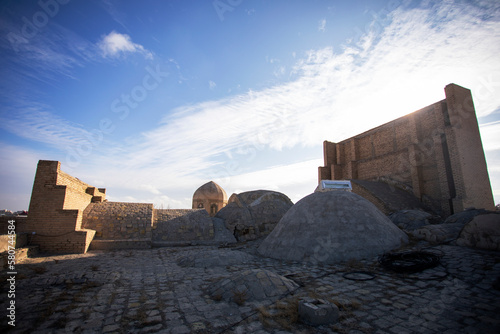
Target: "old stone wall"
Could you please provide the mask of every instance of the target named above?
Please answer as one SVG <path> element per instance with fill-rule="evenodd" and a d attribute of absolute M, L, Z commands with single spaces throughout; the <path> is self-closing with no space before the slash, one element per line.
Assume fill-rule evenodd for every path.
<path fill-rule="evenodd" d="M 176 243 L 181 244 L 214 240 L 214 224 L 206 209 L 180 210 L 167 210 L 155 210 L 155 219 L 153 227 L 152 239 L 153 243 L 162 244 Z"/>
<path fill-rule="evenodd" d="M 91 245 L 91 249 L 126 249 L 149 248 L 153 246 L 170 246 L 194 244 L 213 244 L 229 242 L 234 242 L 234 238 L 225 228 L 222 221 L 217 227 L 214 221 L 204 209 L 153 209 L 153 204 L 139 203 L 107 202 L 89 204 L 83 214 L 83 228 L 95 230 L 96 233 Z"/>
<path fill-rule="evenodd" d="M 441 215 L 446 216 L 472 206 L 493 210 L 494 205 L 492 193 L 474 107 L 470 90 L 451 84 L 445 87 L 446 99 L 435 103 L 415 112 L 350 138 L 338 143 L 324 141 L 324 167 L 319 167 L 318 181 L 325 179 L 339 180 L 344 179 L 354 179 L 374 181 L 389 180 L 411 190 L 418 199 Z"/>
<path fill-rule="evenodd" d="M 201 210 L 202 209 L 155 209 L 155 217 L 154 222 L 155 226 L 158 222 L 163 222 L 170 221 L 175 219 L 193 212 Z"/>
<path fill-rule="evenodd" d="M 88 229 L 96 230 L 95 239 L 109 240 L 120 239 L 151 239 L 151 234 L 153 222 L 153 205 L 145 203 L 106 202 L 94 203 L 89 204 L 83 213 L 83 228 Z"/>
<path fill-rule="evenodd" d="M 154 210 L 153 204 L 139 203 L 109 202 L 105 200 L 105 189 L 93 187 L 60 170 L 60 162 L 40 160 L 38 164 L 33 187 L 28 217 L 16 219 L 16 233 L 27 233 L 30 244 L 39 245 L 42 252 L 61 253 L 85 253 L 89 248 L 96 249 L 127 249 L 150 248 L 154 241 L 157 245 L 210 244 L 215 244 L 235 242 L 234 236 L 226 229 L 223 222 L 211 218 L 206 210 Z M 8 220 L 13 217 L 7 217 L 4 221 L 0 219 L 0 228 L 7 230 Z"/>

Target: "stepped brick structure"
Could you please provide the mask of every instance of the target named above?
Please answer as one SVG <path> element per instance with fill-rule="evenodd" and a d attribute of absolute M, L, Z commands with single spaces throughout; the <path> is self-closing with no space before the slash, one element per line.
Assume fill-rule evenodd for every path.
<path fill-rule="evenodd" d="M 373 181 L 382 181 L 411 192 L 424 204 L 429 206 L 436 212 L 445 217 L 469 207 L 484 208 L 494 211 L 494 202 L 475 111 L 470 90 L 454 84 L 450 84 L 445 87 L 446 98 L 422 109 L 365 132 L 337 143 L 324 141 L 324 166 L 319 168 L 318 182 L 322 180 L 340 180 L 345 179 Z"/>
<path fill-rule="evenodd" d="M 31 243 L 40 245 L 42 251 L 61 253 L 86 253 L 96 231 L 82 228 L 83 211 L 91 202 L 102 202 L 105 198 L 105 189 L 92 187 L 76 178 L 65 173 L 60 170 L 60 162 L 40 160 L 38 166 L 35 177 L 29 209 L 29 213 L 26 224 L 22 226 L 22 231 L 30 233 Z"/>
<path fill-rule="evenodd" d="M 147 203 L 109 202 L 105 199 L 105 189 L 91 186 L 60 170 L 61 162 L 40 160 L 36 172 L 27 219 L 16 219 L 16 233 L 26 234 L 29 244 L 39 246 L 42 252 L 59 253 L 84 253 L 91 249 L 137 249 L 165 245 L 215 244 L 235 242 L 234 236 L 229 233 L 221 221 L 213 221 L 205 209 L 163 209 L 154 209 L 153 204 Z M 209 186 L 215 185 L 223 192 L 217 191 L 222 202 L 215 202 L 220 208 L 227 203 L 227 198 L 223 189 L 211 182 Z"/>

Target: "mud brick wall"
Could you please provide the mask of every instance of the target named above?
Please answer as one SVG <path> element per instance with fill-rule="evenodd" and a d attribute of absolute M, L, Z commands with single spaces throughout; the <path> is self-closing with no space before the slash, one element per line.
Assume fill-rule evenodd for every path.
<path fill-rule="evenodd" d="M 140 239 L 151 239 L 152 234 L 153 216 L 153 204 L 143 203 L 106 202 L 94 203 L 89 204 L 83 214 L 83 228 L 97 231 L 94 238 L 105 240 Z"/>
<path fill-rule="evenodd" d="M 435 103 L 415 112 L 350 138 L 338 143 L 324 141 L 324 166 L 318 169 L 318 181 L 327 180 L 357 179 L 370 181 L 389 180 L 402 184 L 407 189 L 411 189 L 415 196 L 445 217 L 469 207 L 483 208 L 494 210 L 493 197 L 474 107 L 470 90 L 451 83 L 445 87 L 446 99 Z"/>
<path fill-rule="evenodd" d="M 155 218 L 152 236 L 152 240 L 158 242 L 187 242 L 213 240 L 214 238 L 214 227 L 213 222 L 208 213 L 205 209 L 181 210 L 167 210 L 155 210 Z"/>
<path fill-rule="evenodd" d="M 0 235 L 7 235 L 9 230 L 8 231 L 9 221 L 14 220 L 14 224 L 16 232 L 17 233 L 19 233 L 25 230 L 27 228 L 25 228 L 27 220 L 27 216 L 0 216 Z"/>
<path fill-rule="evenodd" d="M 69 254 L 76 253 L 86 253 L 95 234 L 95 231 L 82 229 L 65 233 L 61 235 L 54 236 L 42 234 L 28 235 L 28 240 L 30 245 L 39 245 L 42 252 Z"/>
<path fill-rule="evenodd" d="M 60 253 L 82 253 L 86 252 L 95 232 L 82 229 L 83 210 L 92 202 L 102 201 L 105 197 L 105 189 L 93 187 L 70 175 L 60 170 L 60 162 L 40 160 L 37 167 L 30 203 L 28 217 L 26 223 L 19 226 L 18 232 L 35 233 L 31 237 L 31 243 L 39 245 L 41 251 Z"/>

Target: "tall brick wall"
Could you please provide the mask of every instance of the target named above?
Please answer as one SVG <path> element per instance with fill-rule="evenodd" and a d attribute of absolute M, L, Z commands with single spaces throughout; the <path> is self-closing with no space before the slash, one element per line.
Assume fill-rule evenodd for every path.
<path fill-rule="evenodd" d="M 479 208 L 494 209 L 494 203 L 472 98 L 470 90 L 451 84 L 445 87 L 446 99 L 435 103 L 415 112 L 338 143 L 324 141 L 324 167 L 319 167 L 318 180 L 327 179 L 389 180 L 412 190 L 416 197 L 442 215 L 446 216 L 472 206 Z"/>
<path fill-rule="evenodd" d="M 82 253 L 86 252 L 94 235 L 95 231 L 81 228 L 84 208 L 93 201 L 102 201 L 105 197 L 105 189 L 97 189 L 65 173 L 60 170 L 60 162 L 40 160 L 36 172 L 29 208 L 29 213 L 26 223 L 20 226 L 21 232 L 35 233 L 31 238 L 31 243 L 39 245 L 41 251 L 60 253 Z"/>
<path fill-rule="evenodd" d="M 454 206 L 460 209 L 472 206 L 479 206 L 478 203 L 483 204 L 486 209 L 494 210 L 494 205 L 489 178 L 486 168 L 486 162 L 483 150 L 477 121 L 475 116 L 475 112 L 471 94 L 469 90 L 456 85 L 449 85 L 445 88 L 446 96 L 446 103 L 448 107 L 448 116 L 452 131 L 448 136 L 451 160 L 453 166 L 452 170 L 457 193 L 454 202 Z"/>

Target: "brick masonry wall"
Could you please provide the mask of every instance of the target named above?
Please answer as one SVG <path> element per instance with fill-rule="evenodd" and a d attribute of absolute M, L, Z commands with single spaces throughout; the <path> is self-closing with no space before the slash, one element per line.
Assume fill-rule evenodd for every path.
<path fill-rule="evenodd" d="M 352 185 L 352 191 L 357 194 L 363 197 L 371 202 L 382 212 L 386 215 L 390 213 L 390 211 L 386 204 L 375 196 L 375 195 L 358 184 L 353 182 Z"/>
<path fill-rule="evenodd" d="M 411 136 L 409 131 L 410 127 L 410 122 L 408 119 L 402 118 L 404 119 L 399 119 L 394 122 L 394 134 L 395 138 L 396 150 L 400 150 L 409 147 L 412 142 Z"/>
<path fill-rule="evenodd" d="M 69 175 L 59 170 L 57 180 L 57 184 L 66 186 L 66 190 L 63 209 L 73 209 L 84 210 L 91 201 L 94 195 L 90 193 L 94 188 L 76 178 Z M 97 193 L 102 196 L 104 196 L 104 194 Z M 89 192 L 86 190 L 89 189 Z"/>
<path fill-rule="evenodd" d="M 369 135 L 365 135 L 367 136 L 361 137 L 359 138 L 358 143 L 358 147 L 359 147 L 358 151 L 359 155 L 358 158 L 361 160 L 365 159 L 369 159 L 374 155 L 373 136 Z"/>
<path fill-rule="evenodd" d="M 318 169 L 318 180 L 327 179 L 394 180 L 413 190 L 415 196 L 444 216 L 460 211 L 471 206 L 493 210 L 494 205 L 490 183 L 470 91 L 454 84 L 445 87 L 446 99 L 435 103 L 410 114 L 338 143 L 324 142 L 324 155 L 325 166 Z"/>
<path fill-rule="evenodd" d="M 87 229 L 96 230 L 95 236 L 92 242 L 91 249 L 149 248 L 152 242 L 159 244 L 186 244 L 194 242 L 206 242 L 215 241 L 215 228 L 212 219 L 205 209 L 153 209 L 153 204 L 137 203 L 104 202 L 89 204 L 83 214 L 83 221 L 82 226 Z"/>
<path fill-rule="evenodd" d="M 27 216 L 0 216 L 0 235 L 8 234 L 8 226 L 11 224 L 7 223 L 11 220 L 15 221 L 14 225 L 15 227 L 16 233 L 22 233 L 25 229 L 26 224 L 27 220 Z"/>
<path fill-rule="evenodd" d="M 91 229 L 96 231 L 95 238 L 105 240 L 142 239 L 151 239 L 152 234 L 153 216 L 153 204 L 143 203 L 106 202 L 94 203 L 89 204 L 83 213 L 83 221 L 82 226 L 87 229 Z"/>
<path fill-rule="evenodd" d="M 382 177 L 389 177 L 400 182 L 409 183 L 411 182 L 410 175 L 402 169 L 399 171 L 397 167 L 401 164 L 408 163 L 408 154 L 407 150 L 401 150 L 403 151 L 391 152 L 391 154 L 386 154 L 374 157 L 374 158 L 358 161 L 357 166 L 357 178 L 365 180 L 375 180 Z"/>
<path fill-rule="evenodd" d="M 55 253 L 86 253 L 94 236 L 95 231 L 91 230 L 81 230 L 77 231 L 72 231 L 65 234 L 54 236 L 38 234 L 28 236 L 29 245 L 40 245 L 40 249 L 44 252 Z"/>
<path fill-rule="evenodd" d="M 494 210 L 494 205 L 489 177 L 486 167 L 486 163 L 471 93 L 468 89 L 455 85 L 449 85 L 445 88 L 447 108 L 453 134 L 449 140 L 453 143 L 450 146 L 450 153 L 454 163 L 453 175 L 457 180 L 456 185 L 457 197 L 454 204 L 460 209 L 472 206 Z"/>
<path fill-rule="evenodd" d="M 81 229 L 83 210 L 93 201 L 102 201 L 105 197 L 105 190 L 93 187 L 65 173 L 60 170 L 60 162 L 40 160 L 36 172 L 31 198 L 28 217 L 26 223 L 19 226 L 19 232 L 36 233 L 30 237 L 32 244 L 39 244 L 41 251 L 60 253 L 79 253 L 86 252 L 95 232 L 89 230 Z"/>

